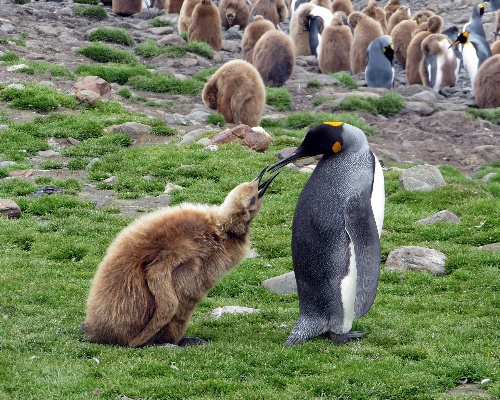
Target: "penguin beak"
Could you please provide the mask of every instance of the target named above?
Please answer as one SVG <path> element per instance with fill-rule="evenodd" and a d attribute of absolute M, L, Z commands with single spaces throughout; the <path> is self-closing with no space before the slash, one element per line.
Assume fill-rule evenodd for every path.
<path fill-rule="evenodd" d="M 261 180 L 264 175 L 268 170 L 270 166 L 266 166 L 253 181 L 254 182 L 258 181 L 258 189 L 259 191 L 258 196 L 259 200 L 265 193 L 267 189 L 276 176 L 278 175 L 280 171 L 277 172 L 273 175 L 267 180 L 263 182 L 261 182 Z"/>
<path fill-rule="evenodd" d="M 277 171 L 281 169 L 284 166 L 297 159 L 301 158 L 306 157 L 296 150 L 296 151 L 287 157 L 280 160 L 274 164 L 268 166 L 268 171 L 271 172 Z"/>

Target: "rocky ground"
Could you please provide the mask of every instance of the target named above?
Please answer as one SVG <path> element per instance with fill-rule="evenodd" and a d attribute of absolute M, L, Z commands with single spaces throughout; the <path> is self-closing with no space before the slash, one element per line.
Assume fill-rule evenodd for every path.
<path fill-rule="evenodd" d="M 473 120 L 464 111 L 475 104 L 470 93 L 470 82 L 464 69 L 455 88 L 446 88 L 446 97 L 420 85 L 407 86 L 404 71 L 397 66 L 398 71 L 394 90 L 406 98 L 407 108 L 390 118 L 365 113 L 361 114 L 378 134 L 368 139 L 377 154 L 387 162 L 412 163 L 437 165 L 444 164 L 451 165 L 471 177 L 484 164 L 500 160 L 500 127 L 484 120 Z M 26 60 L 41 61 L 62 65 L 72 70 L 82 64 L 96 64 L 91 60 L 75 54 L 76 50 L 91 44 L 83 38 L 93 28 L 104 26 L 127 28 L 137 44 L 146 39 L 155 39 L 161 44 L 183 41 L 177 35 L 177 14 L 165 15 L 163 10 L 145 7 L 142 13 L 129 17 L 117 16 L 107 7 L 109 18 L 103 21 L 92 21 L 75 15 L 74 9 L 82 5 L 69 2 L 47 2 L 37 1 L 18 6 L 11 0 L 0 0 L 0 39 L 26 37 L 26 47 L 11 42 L 0 45 L 0 51 L 14 51 Z M 331 101 L 314 107 L 313 100 L 322 96 L 336 97 L 337 101 L 354 91 L 331 85 L 336 79 L 319 73 L 316 60 L 312 57 L 297 57 L 295 72 L 285 87 L 293 96 L 293 112 L 304 110 L 316 112 L 331 112 Z M 141 93 L 134 91 L 134 95 L 158 101 L 172 100 L 175 105 L 171 108 L 154 108 L 141 102 L 131 103 L 117 96 L 131 110 L 160 118 L 186 134 L 204 128 L 204 117 L 210 111 L 203 104 L 200 96 L 176 96 L 152 93 Z M 211 60 L 192 54 L 174 60 L 163 55 L 150 60 L 143 60 L 145 64 L 153 64 L 158 70 L 169 72 L 179 77 L 188 76 L 212 66 L 219 66 L 233 58 L 240 58 L 242 31 L 233 28 L 223 32 L 223 49 Z M 428 8 L 443 17 L 446 27 L 456 25 L 461 29 L 470 16 L 473 0 L 459 0 L 446 3 L 419 1 L 410 2 L 413 11 Z M 66 93 L 74 83 L 63 78 L 20 74 L 8 70 L 6 66 L 0 66 L 0 83 L 12 83 L 29 80 L 41 81 Z M 0 105 L 16 121 L 29 121 L 37 115 L 33 112 L 13 110 Z M 483 21 L 489 40 L 493 41 L 494 12 L 486 12 Z M 144 145 L 172 140 L 143 134 L 134 145 Z M 155 17 L 171 19 L 174 27 L 154 28 L 150 22 Z M 286 115 L 267 106 L 264 114 L 265 118 L 278 118 Z M 361 87 L 364 92 L 371 95 L 384 94 L 386 90 Z M 318 80 L 321 84 L 319 89 L 306 87 L 311 80 Z M 361 9 L 368 1 L 352 1 L 356 9 Z M 354 76 L 360 85 L 364 85 L 364 75 Z M 281 24 L 281 29 L 288 32 L 288 21 Z M 121 86 L 113 84 L 114 92 Z"/>

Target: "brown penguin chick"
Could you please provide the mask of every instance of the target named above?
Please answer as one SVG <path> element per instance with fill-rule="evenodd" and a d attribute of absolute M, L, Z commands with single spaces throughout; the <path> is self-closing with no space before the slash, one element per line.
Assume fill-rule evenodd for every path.
<path fill-rule="evenodd" d="M 184 345 L 204 343 L 200 338 L 182 338 L 195 307 L 217 283 L 219 279 L 231 271 L 245 256 L 249 248 L 250 224 L 261 208 L 263 199 L 259 192 L 259 180 L 238 185 L 230 192 L 220 206 L 187 204 L 165 208 L 139 218 L 123 230 L 110 246 L 95 275 L 87 302 L 86 318 L 81 329 L 90 340 L 94 342 L 136 347 L 147 345 L 175 344 Z"/>
<path fill-rule="evenodd" d="M 421 44 L 421 49 L 423 57 L 420 66 L 420 74 L 423 85 L 433 88 L 434 91 L 439 92 L 444 86 L 454 86 L 456 82 L 456 77 L 455 72 L 457 65 L 457 59 L 451 46 L 452 43 L 448 36 L 443 34 L 431 34 L 423 40 Z"/>
<path fill-rule="evenodd" d="M 351 0 L 334 0 L 332 6 L 332 12 L 335 12 L 334 13 L 338 11 L 344 12 L 346 16 L 349 16 L 354 10 Z"/>
<path fill-rule="evenodd" d="M 303 3 L 293 12 L 290 21 L 290 36 L 294 44 L 296 56 L 307 56 L 312 55 L 309 40 L 309 30 L 308 32 L 309 22 L 308 17 L 311 11 L 316 6 L 310 3 Z"/>
<path fill-rule="evenodd" d="M 376 38 L 383 35 L 384 33 L 379 22 L 361 12 L 354 12 L 349 15 L 348 20 L 349 25 L 354 28 L 353 40 L 351 45 L 350 58 L 351 72 L 355 75 L 364 72 L 366 68 L 366 63 L 367 49 L 370 43 Z"/>
<path fill-rule="evenodd" d="M 403 5 L 400 0 L 389 0 L 383 9 L 385 11 L 386 17 L 387 22 L 389 22 L 391 16 Z"/>
<path fill-rule="evenodd" d="M 480 66 L 474 79 L 473 90 L 475 101 L 479 108 L 495 108 L 500 107 L 500 41 L 496 40 L 491 47 L 492 56 L 486 59 Z"/>
<path fill-rule="evenodd" d="M 142 12 L 142 0 L 112 0 L 112 10 L 115 14 L 124 16 L 128 16 Z"/>
<path fill-rule="evenodd" d="M 218 7 L 222 24 L 225 29 L 229 29 L 231 27 L 235 25 L 239 25 L 240 29 L 244 29 L 248 26 L 251 9 L 252 5 L 250 0 L 219 0 Z"/>
<path fill-rule="evenodd" d="M 184 0 L 165 0 L 165 12 L 168 14 L 179 14 L 182 7 L 183 3 Z"/>
<path fill-rule="evenodd" d="M 387 33 L 387 22 L 385 14 L 385 12 L 382 8 L 377 5 L 376 0 L 369 0 L 368 4 L 362 11 L 363 13 L 379 22 L 381 25 L 383 31 L 383 35 Z"/>
<path fill-rule="evenodd" d="M 427 21 L 429 18 L 435 15 L 432 11 L 428 10 L 421 10 L 414 13 L 413 12 L 412 18 L 416 21 L 418 25 L 418 29 L 415 33 L 428 30 Z"/>
<path fill-rule="evenodd" d="M 183 33 L 188 31 L 191 21 L 192 14 L 195 6 L 201 3 L 201 0 L 185 0 L 182 5 L 178 21 L 178 28 L 179 34 Z"/>
<path fill-rule="evenodd" d="M 250 16 L 250 21 L 257 15 L 262 15 L 266 19 L 270 20 L 274 25 L 278 27 L 280 22 L 285 21 L 288 16 L 288 10 L 285 4 L 284 0 L 256 0 L 252 8 Z"/>
<path fill-rule="evenodd" d="M 290 37 L 280 30 L 271 30 L 264 33 L 255 45 L 254 50 L 252 63 L 260 74 L 265 85 L 272 87 L 281 87 L 291 76 L 293 72 L 295 64 L 295 52 L 293 43 Z"/>
<path fill-rule="evenodd" d="M 211 46 L 214 51 L 221 51 L 222 42 L 221 21 L 218 9 L 212 2 L 211 0 L 202 0 L 200 4 L 196 5 L 192 12 L 191 23 L 188 29 L 188 42 L 197 41 L 207 42 Z"/>
<path fill-rule="evenodd" d="M 406 20 L 410 20 L 411 18 L 410 11 L 408 7 L 406 6 L 402 6 L 397 9 L 397 11 L 392 14 L 388 21 L 387 28 L 387 34 L 390 35 L 394 27 L 400 22 Z"/>
<path fill-rule="evenodd" d="M 244 124 L 252 127 L 259 126 L 262 115 L 265 107 L 266 95 L 265 88 L 261 76 L 255 67 L 251 64 L 243 60 L 231 60 L 220 67 L 211 77 L 205 85 L 202 94 L 202 98 L 205 105 L 223 115 L 227 123 Z"/>
<path fill-rule="evenodd" d="M 262 16 L 257 14 L 253 20 L 246 28 L 243 35 L 242 42 L 242 57 L 245 61 L 252 62 L 253 60 L 253 53 L 255 45 L 262 35 L 267 31 L 276 29 L 273 23 Z"/>
<path fill-rule="evenodd" d="M 427 20 L 428 30 L 419 32 L 415 31 L 407 50 L 406 73 L 407 82 L 409 85 L 416 84 L 423 84 L 420 73 L 420 65 L 422 61 L 423 55 L 421 48 L 422 41 L 433 33 L 440 33 L 443 26 L 443 20 L 440 16 L 434 15 Z"/>
<path fill-rule="evenodd" d="M 319 53 L 318 64 L 319 68 L 322 73 L 333 73 L 341 71 L 346 71 L 350 72 L 350 52 L 353 39 L 351 30 L 343 21 L 343 17 L 345 14 L 341 11 L 333 13 L 333 18 L 329 26 L 324 29 L 322 35 L 321 48 Z"/>
<path fill-rule="evenodd" d="M 493 43 L 490 47 L 492 54 L 493 55 L 500 54 L 500 40 L 498 40 L 494 42 Z"/>
<path fill-rule="evenodd" d="M 418 26 L 416 21 L 412 19 L 402 21 L 395 26 L 391 31 L 391 35 L 395 49 L 394 52 L 394 59 L 405 68 L 406 64 L 407 54 L 407 50 L 412 38 L 414 32 Z"/>

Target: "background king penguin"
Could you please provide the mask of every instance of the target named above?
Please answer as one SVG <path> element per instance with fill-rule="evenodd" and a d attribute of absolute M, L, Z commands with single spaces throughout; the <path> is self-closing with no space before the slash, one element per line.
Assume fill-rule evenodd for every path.
<path fill-rule="evenodd" d="M 380 163 L 369 147 L 365 134 L 359 128 L 340 122 L 326 122 L 311 129 L 306 135 L 301 145 L 288 157 L 270 166 L 267 170 L 272 172 L 297 159 L 324 154 L 301 193 L 295 210 L 292 227 L 292 259 L 298 289 L 300 316 L 284 346 L 296 345 L 314 337 L 322 335 L 339 344 L 362 337 L 362 333 L 351 331 L 354 318 L 360 318 L 368 312 L 375 299 L 380 271 L 380 237 L 384 215 L 385 195 L 383 173 Z"/>

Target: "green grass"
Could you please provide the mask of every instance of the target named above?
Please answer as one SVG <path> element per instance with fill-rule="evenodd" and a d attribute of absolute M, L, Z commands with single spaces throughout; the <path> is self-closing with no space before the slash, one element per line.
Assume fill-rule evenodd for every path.
<path fill-rule="evenodd" d="M 61 106 L 71 108 L 76 108 L 77 104 L 75 99 L 71 96 L 59 93 L 57 90 L 35 83 L 25 83 L 23 89 L 8 87 L 0 90 L 0 100 L 8 102 L 9 106 L 13 108 L 26 110 L 43 111 L 41 112 L 56 110 Z"/>
<path fill-rule="evenodd" d="M 278 111 L 287 111 L 292 109 L 292 97 L 290 93 L 284 88 L 278 88 L 266 87 L 266 103 L 274 107 Z"/>
<path fill-rule="evenodd" d="M 153 27 L 164 27 L 173 26 L 173 22 L 171 20 L 165 19 L 161 19 L 157 17 L 151 20 L 150 23 Z"/>
<path fill-rule="evenodd" d="M 105 8 L 99 5 L 90 5 L 85 7 L 77 7 L 73 10 L 77 16 L 84 17 L 88 19 L 93 20 L 101 21 L 107 19 L 108 17 L 107 13 Z"/>
<path fill-rule="evenodd" d="M 222 127 L 226 124 L 226 122 L 223 115 L 218 113 L 214 113 L 208 117 L 206 122 L 213 125 L 217 126 Z"/>
<path fill-rule="evenodd" d="M 155 75 L 137 75 L 130 78 L 127 83 L 131 87 L 138 90 L 144 90 L 159 93 L 165 93 L 183 95 L 191 95 L 200 94 L 206 81 L 207 77 L 217 69 L 214 67 L 198 73 L 188 78 L 183 80 L 176 78 L 172 75 L 165 73 L 159 73 Z"/>
<path fill-rule="evenodd" d="M 382 244 L 383 259 L 395 247 L 411 244 L 436 248 L 447 255 L 447 276 L 441 277 L 415 272 L 389 272 L 383 268 L 375 304 L 367 315 L 355 322 L 355 329 L 370 333 L 361 341 L 338 347 L 320 337 L 295 348 L 282 347 L 298 315 L 297 295 L 278 296 L 265 291 L 260 281 L 290 271 L 290 226 L 298 194 L 309 176 L 286 169 L 272 184 L 252 228 L 252 246 L 258 250 L 259 258 L 246 260 L 219 283 L 197 307 L 187 333 L 209 339 L 209 345 L 179 350 L 164 348 L 131 349 L 88 343 L 79 332 L 91 278 L 109 243 L 130 222 L 109 212 L 94 210 L 93 205 L 74 196 L 82 187 L 75 181 L 40 180 L 33 184 L 16 179 L 0 181 L 0 197 L 15 199 L 24 211 L 21 220 L 0 219 L 0 234 L 3 238 L 0 277 L 2 283 L 0 339 L 0 392 L 4 398 L 98 398 L 199 399 L 378 399 L 422 400 L 444 398 L 444 393 L 465 378 L 476 383 L 488 377 L 492 382 L 481 386 L 495 396 L 500 396 L 499 352 L 495 342 L 498 334 L 499 280 L 500 254 L 476 249 L 480 245 L 500 240 L 500 211 L 485 188 L 448 167 L 441 169 L 448 185 L 430 192 L 406 192 L 398 188 L 399 171 L 386 171 L 387 205 Z M 181 147 L 173 145 L 133 148 L 112 146 L 89 171 L 90 177 L 98 179 L 112 174 L 118 177 L 117 190 L 126 195 L 160 194 L 168 181 L 185 187 L 173 193 L 173 205 L 186 201 L 220 203 L 229 190 L 242 181 L 252 179 L 263 166 L 273 161 L 276 144 L 265 154 L 249 152 L 236 145 L 221 146 L 218 152 L 203 152 L 198 144 Z M 241 305 L 261 309 L 257 314 L 228 316 L 215 320 L 203 314 L 222 305 Z M 416 220 L 446 208 L 462 218 L 462 224 L 417 225 Z M 65 188 L 63 194 L 31 199 L 27 194 L 48 183 Z M 156 178 L 147 181 L 141 178 L 149 173 Z"/>
<path fill-rule="evenodd" d="M 138 75 L 151 76 L 151 71 L 143 65 L 137 64 L 131 65 L 110 63 L 103 65 L 88 65 L 84 64 L 79 66 L 75 69 L 75 73 L 80 76 L 98 76 L 110 83 L 117 83 L 122 85 L 126 84 L 131 77 Z"/>
<path fill-rule="evenodd" d="M 129 112 L 117 102 L 111 101 L 62 114 L 50 107 L 32 121 L 20 123 L 0 109 L 0 123 L 9 127 L 0 131 L 0 158 L 17 162 L 15 166 L 0 168 L 0 198 L 14 199 L 24 212 L 19 220 L 0 219 L 0 399 L 122 399 L 254 399 L 445 400 L 445 393 L 465 378 L 477 384 L 487 377 L 491 382 L 479 386 L 500 399 L 498 328 L 500 254 L 477 247 L 500 241 L 499 176 L 484 184 L 478 180 L 491 172 L 500 172 L 500 163 L 489 164 L 470 180 L 451 167 L 439 167 L 448 185 L 428 192 L 408 192 L 399 188 L 400 171 L 386 170 L 386 212 L 382 241 L 382 262 L 397 246 L 414 245 L 434 248 L 447 254 L 445 277 L 418 272 L 389 272 L 383 264 L 376 301 L 367 315 L 355 321 L 354 329 L 369 333 L 360 341 L 339 347 L 320 337 L 293 348 L 282 347 L 298 316 L 298 295 L 278 296 L 263 289 L 261 281 L 292 270 L 290 239 L 293 215 L 298 196 L 310 176 L 285 167 L 266 193 L 262 210 L 252 225 L 251 243 L 260 257 L 243 261 L 231 274 L 221 280 L 196 309 L 186 334 L 208 339 L 209 345 L 178 350 L 166 348 L 133 349 L 89 343 L 78 330 L 85 313 L 85 304 L 92 277 L 109 244 L 131 220 L 117 215 L 117 207 L 96 209 L 92 203 L 78 197 L 84 185 L 75 179 L 60 180 L 45 176 L 29 181 L 4 178 L 9 170 L 34 168 L 27 158 L 49 148 L 47 138 L 76 138 L 80 143 L 61 151 L 65 161 L 44 160 L 41 168 L 84 171 L 92 159 L 99 158 L 86 172 L 88 182 L 100 188 L 110 188 L 103 180 L 116 175 L 117 180 L 113 187 L 120 199 L 162 195 L 168 182 L 184 187 L 171 193 L 171 205 L 186 202 L 219 204 L 236 184 L 253 179 L 264 166 L 276 161 L 275 153 L 284 147 L 299 145 L 308 128 L 325 121 L 343 121 L 360 127 L 368 135 L 375 133 L 357 113 L 336 114 L 305 112 L 292 113 L 281 119 L 262 119 L 262 124 L 272 136 L 272 146 L 264 153 L 253 152 L 234 144 L 221 145 L 217 152 L 205 152 L 200 144 L 179 147 L 175 143 L 135 148 L 130 137 L 120 133 L 105 133 L 111 126 L 130 121 L 151 125 L 153 135 L 181 135 L 160 120 Z M 43 103 L 57 92 L 27 83 L 24 90 L 12 91 L 0 85 L 0 103 L 3 108 L 22 98 L 21 106 Z M 261 309 L 259 313 L 211 319 L 204 314 L 223 305 L 238 305 Z M 461 217 L 461 224 L 420 225 L 415 222 L 446 208 Z M 175 94 L 184 90 L 199 95 L 205 80 L 216 69 L 209 69 L 193 76 L 184 88 L 172 79 Z M 63 188 L 63 194 L 39 197 L 28 195 L 46 184 Z M 119 94 L 131 101 L 149 101 L 126 91 L 122 87 Z M 148 74 L 131 74 L 127 81 L 149 78 Z M 148 82 L 153 86 L 171 78 L 160 74 L 160 80 Z M 61 95 L 56 104 L 64 104 L 68 98 Z"/>
<path fill-rule="evenodd" d="M 98 41 L 114 43 L 123 45 L 130 46 L 134 45 L 134 42 L 127 30 L 122 28 L 99 27 L 101 28 L 97 28 L 87 35 L 85 35 L 85 38 L 90 41 Z"/>
<path fill-rule="evenodd" d="M 188 53 L 188 52 L 197 54 L 207 58 L 212 59 L 214 55 L 213 49 L 205 42 L 193 41 L 185 45 L 174 45 L 161 47 L 157 45 L 155 40 L 151 39 L 147 39 L 139 44 L 135 49 L 135 53 L 139 56 L 145 58 L 152 58 L 164 54 L 170 57 L 175 58 L 181 57 Z"/>
<path fill-rule="evenodd" d="M 303 112 L 298 112 L 287 115 L 285 118 L 278 120 L 274 120 L 263 118 L 261 124 L 263 127 L 278 128 L 295 131 L 301 131 L 297 137 L 303 138 L 305 134 L 304 128 L 310 128 L 321 123 L 328 121 L 338 121 L 348 123 L 357 127 L 364 131 L 365 134 L 369 136 L 375 133 L 374 129 L 366 123 L 364 119 L 355 114 L 351 113 L 330 114 L 326 113 L 314 113 L 305 111 Z M 284 134 L 291 134 L 289 132 Z"/>
<path fill-rule="evenodd" d="M 82 55 L 91 59 L 97 62 L 104 63 L 114 63 L 134 65 L 138 63 L 137 58 L 130 52 L 125 50 L 121 50 L 106 44 L 99 42 L 95 42 L 90 45 L 86 47 L 77 50 L 76 54 Z"/>
<path fill-rule="evenodd" d="M 401 95 L 393 92 L 390 92 L 383 95 L 378 98 L 374 97 L 365 97 L 354 95 L 347 96 L 334 110 L 351 111 L 363 111 L 375 114 L 380 114 L 384 116 L 389 117 L 395 114 L 406 107 L 404 99 Z"/>
<path fill-rule="evenodd" d="M 339 80 L 340 84 L 345 87 L 351 89 L 357 89 L 358 87 L 357 83 L 355 81 L 349 73 L 344 71 L 340 71 L 342 72 L 338 72 L 330 74 L 332 76 L 338 80 Z"/>
<path fill-rule="evenodd" d="M 465 111 L 470 115 L 473 116 L 475 119 L 480 118 L 487 120 L 493 123 L 493 124 L 500 125 L 500 108 L 490 109 L 474 109 L 470 108 Z"/>

